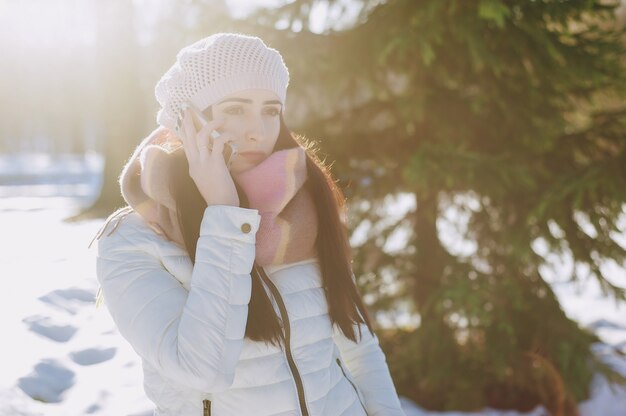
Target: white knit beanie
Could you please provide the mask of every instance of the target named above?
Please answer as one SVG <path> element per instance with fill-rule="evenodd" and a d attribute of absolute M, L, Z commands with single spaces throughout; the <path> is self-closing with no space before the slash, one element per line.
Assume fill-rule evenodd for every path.
<path fill-rule="evenodd" d="M 157 123 L 170 129 L 174 129 L 183 102 L 188 101 L 202 111 L 223 97 L 243 89 L 256 88 L 267 89 L 276 93 L 284 107 L 289 79 L 289 72 L 279 52 L 269 47 L 258 37 L 232 33 L 217 33 L 183 48 L 177 55 L 177 59 L 173 66 L 164 74 L 155 87 L 155 95 L 161 107 L 157 115 Z"/>

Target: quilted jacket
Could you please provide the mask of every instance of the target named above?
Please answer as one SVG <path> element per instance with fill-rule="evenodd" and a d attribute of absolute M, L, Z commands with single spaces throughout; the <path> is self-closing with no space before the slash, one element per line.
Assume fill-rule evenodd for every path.
<path fill-rule="evenodd" d="M 377 337 L 361 324 L 362 338 L 356 343 L 348 339 L 330 321 L 322 284 L 318 260 L 314 258 L 296 263 L 264 268 L 265 282 L 277 314 L 282 318 L 286 341 L 284 348 L 244 338 L 251 288 L 251 272 L 255 255 L 255 236 L 261 218 L 255 209 L 216 205 L 207 207 L 204 213 L 197 247 L 195 267 L 182 246 L 160 236 L 135 212 L 128 213 L 118 224 L 109 223 L 98 243 L 97 276 L 108 309 L 122 336 L 126 338 L 142 359 L 145 393 L 156 404 L 155 415 L 168 416 L 234 415 L 277 416 L 299 415 L 306 416 L 404 416 Z"/>

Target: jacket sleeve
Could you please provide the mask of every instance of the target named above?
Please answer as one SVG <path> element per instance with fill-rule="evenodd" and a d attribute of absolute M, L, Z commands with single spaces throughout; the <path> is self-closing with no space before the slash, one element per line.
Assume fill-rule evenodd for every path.
<path fill-rule="evenodd" d="M 101 239 L 98 244 L 97 275 L 107 307 L 120 332 L 129 342 L 137 353 L 163 375 L 179 383 L 204 392 L 218 392 L 228 389 L 233 382 L 235 369 L 243 345 L 251 288 L 250 274 L 255 256 L 255 237 L 260 218 L 257 210 L 215 205 L 206 208 L 201 225 L 194 266 L 188 292 L 181 284 L 162 264 L 154 243 L 154 233 L 146 226 L 126 221 L 113 233 Z"/>
<path fill-rule="evenodd" d="M 365 324 L 361 324 L 360 327 L 362 336 L 359 338 L 358 326 L 354 326 L 359 343 L 356 343 L 345 336 L 338 327 L 334 325 L 334 341 L 340 352 L 342 360 L 347 368 L 360 392 L 369 416 L 406 416 L 400 404 L 386 361 L 385 355 L 379 345 L 377 336 L 371 333 Z"/>

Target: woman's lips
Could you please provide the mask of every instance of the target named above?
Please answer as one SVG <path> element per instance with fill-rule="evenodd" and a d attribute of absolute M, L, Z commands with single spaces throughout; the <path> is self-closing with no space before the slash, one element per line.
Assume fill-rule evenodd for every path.
<path fill-rule="evenodd" d="M 249 152 L 244 152 L 238 153 L 238 156 L 244 157 L 246 160 L 253 161 L 259 161 L 263 160 L 266 156 L 264 152 L 256 151 L 247 151 Z"/>

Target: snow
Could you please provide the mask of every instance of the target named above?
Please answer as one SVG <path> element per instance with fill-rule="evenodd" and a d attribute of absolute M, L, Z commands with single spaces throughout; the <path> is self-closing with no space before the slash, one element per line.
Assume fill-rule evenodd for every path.
<path fill-rule="evenodd" d="M 79 157 L 68 155 L 55 158 L 41 155 L 0 156 L 0 250 L 4 273 L 0 283 L 0 308 L 3 337 L 0 367 L 0 416 L 67 415 L 122 415 L 145 416 L 152 414 L 152 405 L 143 394 L 141 362 L 130 346 L 118 333 L 105 307 L 96 309 L 94 302 L 97 285 L 95 274 L 95 249 L 86 248 L 101 224 L 101 220 L 68 223 L 63 220 L 91 201 L 98 191 L 102 161 L 98 155 Z M 552 284 L 568 316 L 597 332 L 604 342 L 594 346 L 594 353 L 626 376 L 626 305 L 617 304 L 604 296 L 595 282 L 575 283 L 559 282 L 555 277 Z M 609 385 L 601 376 L 595 376 L 592 386 L 592 399 L 580 404 L 581 416 L 626 416 L 626 388 Z M 487 409 L 475 413 L 425 411 L 406 398 L 400 398 L 407 416 L 538 416 L 548 414 L 539 407 L 528 413 Z M 614 265 L 607 265 L 616 283 L 626 285 L 626 271 Z"/>

